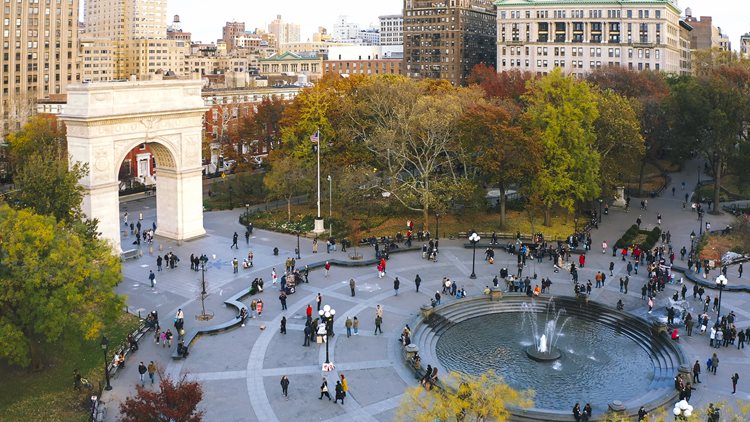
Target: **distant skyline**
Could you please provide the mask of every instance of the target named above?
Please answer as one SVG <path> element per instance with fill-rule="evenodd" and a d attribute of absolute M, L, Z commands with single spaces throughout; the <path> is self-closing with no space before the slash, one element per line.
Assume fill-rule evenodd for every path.
<path fill-rule="evenodd" d="M 320 25 L 332 31 L 333 24 L 339 15 L 348 15 L 352 21 L 364 27 L 379 24 L 378 15 L 400 14 L 403 6 L 403 0 L 358 1 L 346 0 L 323 0 L 315 2 L 308 0 L 254 1 L 250 2 L 237 0 L 213 0 L 209 2 L 194 0 L 168 0 L 168 22 L 176 14 L 180 15 L 183 30 L 192 32 L 194 41 L 214 42 L 221 37 L 221 28 L 229 21 L 245 22 L 248 30 L 259 28 L 266 29 L 267 25 L 279 14 L 284 21 L 301 24 L 301 41 L 309 40 Z M 740 35 L 750 32 L 750 10 L 747 0 L 680 0 L 679 5 L 683 12 L 685 8 L 690 7 L 694 16 L 712 16 L 714 25 L 721 27 L 723 33 L 728 35 L 734 50 L 738 48 Z"/>

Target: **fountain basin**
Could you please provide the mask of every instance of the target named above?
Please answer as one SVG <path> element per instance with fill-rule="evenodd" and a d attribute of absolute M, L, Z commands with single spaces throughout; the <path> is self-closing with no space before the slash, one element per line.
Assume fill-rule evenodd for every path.
<path fill-rule="evenodd" d="M 560 350 L 554 347 L 549 350 L 543 352 L 538 350 L 534 345 L 526 347 L 525 352 L 529 358 L 538 362 L 546 362 L 553 361 L 557 360 L 561 358 L 562 354 Z"/>

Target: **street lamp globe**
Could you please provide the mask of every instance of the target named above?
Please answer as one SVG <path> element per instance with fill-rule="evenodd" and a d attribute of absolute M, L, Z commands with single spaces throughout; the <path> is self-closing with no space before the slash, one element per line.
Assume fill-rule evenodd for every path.
<path fill-rule="evenodd" d="M 696 235 L 694 231 L 692 231 L 690 235 L 691 241 L 695 239 Z"/>
<path fill-rule="evenodd" d="M 335 309 L 330 309 L 330 315 L 333 316 L 335 315 Z"/>
<path fill-rule="evenodd" d="M 327 318 L 327 319 L 331 317 L 331 313 L 328 311 L 324 313 L 325 318 Z"/>
<path fill-rule="evenodd" d="M 475 231 L 469 238 L 470 241 L 476 243 L 477 241 L 478 243 L 481 238 Z"/>
<path fill-rule="evenodd" d="M 323 308 L 324 312 L 329 312 L 331 309 L 330 305 L 325 305 Z"/>
<path fill-rule="evenodd" d="M 728 279 L 722 274 L 718 276 L 715 281 L 717 285 L 717 286 L 722 287 L 722 288 L 726 286 L 728 282 Z"/>
<path fill-rule="evenodd" d="M 323 310 L 319 310 L 318 312 L 319 316 L 323 317 L 322 316 L 324 315 L 324 311 Z"/>
<path fill-rule="evenodd" d="M 105 336 L 103 336 L 100 344 L 102 349 L 102 350 L 107 351 L 109 342 L 108 338 Z"/>

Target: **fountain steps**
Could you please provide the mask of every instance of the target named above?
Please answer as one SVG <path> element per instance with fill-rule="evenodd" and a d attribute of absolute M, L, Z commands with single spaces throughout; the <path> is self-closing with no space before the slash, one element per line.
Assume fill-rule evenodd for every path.
<path fill-rule="evenodd" d="M 652 325 L 644 320 L 622 312 L 594 303 L 583 305 L 576 302 L 574 298 L 560 297 L 555 299 L 557 306 L 566 308 L 566 315 L 595 321 L 612 327 L 635 342 L 648 352 L 654 366 L 654 377 L 642 395 L 624 403 L 628 414 L 636 414 L 639 406 L 643 406 L 652 411 L 677 397 L 671 385 L 681 363 L 685 361 L 681 351 L 673 347 L 672 341 L 666 334 L 652 335 Z M 420 320 L 414 328 L 413 343 L 419 345 L 423 356 L 432 361 L 437 357 L 433 355 L 441 334 L 455 324 L 476 317 L 492 313 L 518 312 L 523 303 L 527 303 L 536 312 L 546 312 L 547 300 L 537 300 L 532 302 L 524 295 L 506 295 L 501 301 L 491 301 L 486 297 L 464 299 L 438 306 L 427 320 Z M 567 412 L 539 412 L 531 409 L 514 412 L 513 420 L 522 421 L 554 421 L 571 419 Z"/>

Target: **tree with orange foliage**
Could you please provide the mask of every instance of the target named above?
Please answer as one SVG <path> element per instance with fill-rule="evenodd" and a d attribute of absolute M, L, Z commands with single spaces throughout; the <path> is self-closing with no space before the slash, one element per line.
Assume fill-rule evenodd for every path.
<path fill-rule="evenodd" d="M 508 99 L 520 103 L 521 96 L 526 92 L 527 81 L 533 79 L 533 75 L 528 72 L 522 72 L 518 70 L 505 71 L 498 73 L 494 67 L 483 64 L 477 64 L 473 69 L 468 78 L 469 85 L 478 85 L 485 93 L 487 97 L 492 98 Z"/>

